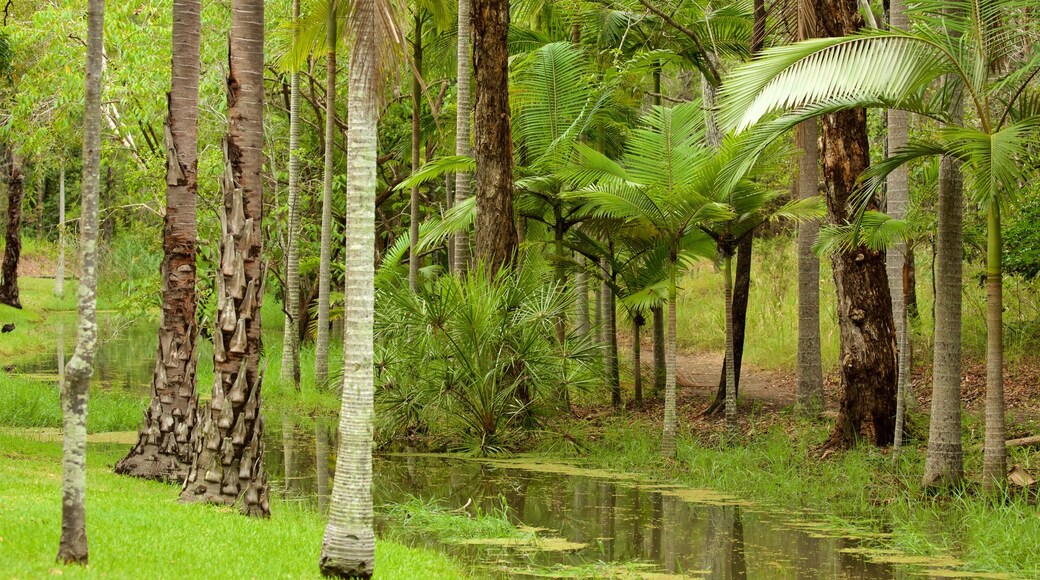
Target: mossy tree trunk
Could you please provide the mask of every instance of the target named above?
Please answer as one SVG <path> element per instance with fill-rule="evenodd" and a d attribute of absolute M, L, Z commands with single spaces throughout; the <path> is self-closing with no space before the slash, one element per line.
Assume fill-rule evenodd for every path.
<path fill-rule="evenodd" d="M 5 248 L 2 265 L 0 269 L 0 303 L 14 308 L 21 309 L 17 273 L 21 250 L 21 236 L 22 204 L 24 193 L 24 176 L 20 159 L 14 148 L 10 148 L 7 153 L 5 181 L 8 187 L 8 200 Z"/>

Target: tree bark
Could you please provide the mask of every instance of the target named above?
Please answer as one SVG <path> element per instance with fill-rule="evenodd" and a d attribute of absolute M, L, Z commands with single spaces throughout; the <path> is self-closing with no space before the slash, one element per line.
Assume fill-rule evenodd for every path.
<path fill-rule="evenodd" d="M 60 297 L 64 295 L 65 260 L 65 167 L 63 161 L 60 169 L 59 180 L 59 217 L 58 232 L 59 236 L 58 259 L 56 269 L 54 295 Z"/>
<path fill-rule="evenodd" d="M 335 162 L 334 149 L 336 126 L 336 80 L 337 10 L 336 0 L 330 0 L 328 4 L 327 25 L 327 74 L 326 97 L 325 152 L 323 175 L 322 215 L 320 243 L 318 310 L 315 351 L 315 383 L 320 387 L 324 386 L 328 378 L 328 366 L 331 269 L 331 256 L 333 175 Z"/>
<path fill-rule="evenodd" d="M 92 376 L 97 339 L 96 306 L 101 140 L 101 101 L 104 17 L 104 0 L 88 0 L 88 30 L 84 112 L 83 117 L 82 180 L 80 236 L 81 268 L 78 295 L 77 340 L 74 353 L 66 368 L 61 387 L 63 415 L 63 471 L 62 530 L 57 557 L 59 562 L 87 565 L 89 552 L 86 531 L 86 433 L 89 384 Z"/>
<path fill-rule="evenodd" d="M 197 430 L 193 439 L 192 463 L 180 497 L 182 501 L 240 506 L 244 515 L 266 517 L 270 515 L 266 467 L 264 463 L 263 422 L 261 415 L 261 395 L 262 373 L 259 369 L 264 268 L 262 262 L 262 241 L 263 193 L 262 189 L 264 0 L 233 0 L 229 56 L 230 64 L 228 77 L 229 131 L 224 143 L 225 165 L 222 182 L 220 270 L 217 274 L 217 318 L 214 331 L 214 382 L 211 402 L 200 409 Z"/>
<path fill-rule="evenodd" d="M 668 301 L 668 328 L 666 342 L 666 371 L 665 394 L 662 445 L 662 456 L 666 459 L 674 459 L 676 454 L 676 431 L 677 427 L 676 410 L 676 309 L 677 305 L 676 276 L 677 265 L 672 259 L 669 266 Z"/>
<path fill-rule="evenodd" d="M 667 371 L 666 367 L 665 344 L 665 319 L 663 306 L 659 305 L 652 308 L 653 324 L 653 348 L 654 370 L 654 397 L 659 397 L 665 388 Z"/>
<path fill-rule="evenodd" d="M 1005 407 L 1003 383 L 1003 331 L 1002 260 L 1001 209 L 999 203 L 992 201 L 988 211 L 987 272 L 987 367 L 983 477 L 983 488 L 988 494 L 1001 489 L 1006 481 L 1006 450 Z"/>
<path fill-rule="evenodd" d="M 167 165 L 166 179 L 167 199 L 163 237 L 164 254 L 161 269 L 163 292 L 156 364 L 153 375 L 150 403 L 138 432 L 138 441 L 126 456 L 116 464 L 115 472 L 147 479 L 181 483 L 187 475 L 191 452 L 190 438 L 197 419 L 196 378 L 197 355 L 196 294 L 196 257 L 197 235 L 196 199 L 197 185 L 197 133 L 198 91 L 200 71 L 201 0 L 175 0 L 173 7 L 173 31 L 172 82 L 168 100 L 168 118 L 165 126 Z"/>
<path fill-rule="evenodd" d="M 473 63 L 471 21 L 471 0 L 458 0 L 457 71 L 456 156 L 473 156 L 473 149 L 471 143 L 471 117 L 473 112 L 471 102 L 472 68 Z M 457 276 L 466 271 L 470 256 L 470 237 L 467 231 L 459 231 L 455 237 L 452 270 Z M 471 174 L 464 172 L 455 174 L 455 188 L 454 201 L 456 205 L 469 197 L 471 184 Z"/>
<path fill-rule="evenodd" d="M 21 310 L 17 272 L 21 249 L 21 230 L 22 204 L 24 193 L 24 176 L 20 159 L 12 147 L 8 152 L 6 181 L 8 186 L 8 200 L 6 234 L 6 243 L 2 265 L 0 269 L 0 304 L 4 304 Z"/>
<path fill-rule="evenodd" d="M 368 578 L 375 572 L 375 538 L 373 526 L 372 467 L 372 436 L 374 417 L 373 361 L 374 357 L 374 265 L 372 248 L 375 244 L 375 200 L 378 135 L 376 102 L 381 34 L 376 2 L 365 0 L 352 6 L 352 40 L 348 97 L 347 236 L 345 287 L 344 375 L 339 426 L 339 443 L 331 508 L 322 546 L 319 565 L 323 575 L 347 578 Z"/>
<path fill-rule="evenodd" d="M 473 54 L 474 74 L 477 88 L 474 110 L 474 156 L 476 163 L 475 181 L 477 201 L 476 216 L 476 234 L 477 256 L 491 271 L 496 271 L 513 260 L 518 244 L 514 223 L 512 170 L 513 154 L 508 88 L 508 57 L 509 0 L 473 0 L 471 23 L 473 30 Z"/>
<path fill-rule="evenodd" d="M 643 315 L 636 313 L 633 318 L 633 342 L 632 351 L 633 369 L 634 399 L 636 403 L 642 403 L 643 398 L 642 385 L 641 341 L 641 329 L 645 322 Z"/>
<path fill-rule="evenodd" d="M 578 254 L 576 259 L 577 263 L 577 268 L 575 272 L 575 285 L 577 316 L 575 332 L 579 337 L 583 337 L 587 336 L 590 330 L 590 319 L 588 277 L 586 269 L 586 260 L 584 255 Z"/>
<path fill-rule="evenodd" d="M 725 411 L 727 438 L 733 444 L 739 435 L 739 429 L 737 421 L 737 391 L 735 373 L 736 366 L 735 353 L 733 291 L 732 253 L 728 251 L 724 255 L 724 290 L 725 312 L 726 342 L 725 354 L 726 380 Z"/>
<path fill-rule="evenodd" d="M 421 127 L 422 87 L 420 81 L 422 71 L 423 49 L 422 38 L 423 28 L 422 9 L 417 7 L 414 19 L 414 30 L 412 88 L 411 164 L 413 173 L 417 172 L 421 164 Z M 414 293 L 418 288 L 418 276 L 420 260 L 416 251 L 419 235 L 419 210 L 420 198 L 418 185 L 414 185 L 411 189 L 409 234 L 410 238 L 409 251 L 409 287 Z"/>
<path fill-rule="evenodd" d="M 300 74 L 298 70 L 292 70 L 290 78 L 290 112 L 288 186 L 288 228 L 286 258 L 286 274 L 284 294 L 284 303 L 285 319 L 280 374 L 282 382 L 292 381 L 296 391 L 300 391 L 299 347 L 300 301 L 299 252 L 300 225 L 299 220 L 299 195 L 300 167 L 299 151 L 300 129 Z M 300 0 L 292 0 L 292 44 L 294 48 L 299 42 L 300 10 Z"/>
<path fill-rule="evenodd" d="M 824 404 L 821 349 L 819 292 L 820 286 L 820 267 L 819 260 L 812 248 L 820 227 L 818 219 L 799 223 L 797 236 L 798 258 L 798 329 L 797 372 L 797 401 L 799 409 L 808 416 L 816 416 L 822 411 Z M 803 152 L 799 159 L 798 180 L 798 198 L 805 199 L 819 194 L 819 156 L 817 119 L 803 121 L 798 127 L 798 139 Z"/>
<path fill-rule="evenodd" d="M 734 358 L 735 363 L 734 374 L 734 385 L 735 393 L 739 396 L 739 387 L 742 365 L 742 359 L 745 337 L 746 318 L 750 292 L 752 250 L 753 246 L 753 236 L 747 235 L 738 245 L 735 279 L 732 298 L 733 320 Z M 704 416 L 710 416 L 723 411 L 726 398 L 726 384 L 729 365 L 724 359 L 719 383 L 715 398 L 710 406 L 704 412 Z"/>

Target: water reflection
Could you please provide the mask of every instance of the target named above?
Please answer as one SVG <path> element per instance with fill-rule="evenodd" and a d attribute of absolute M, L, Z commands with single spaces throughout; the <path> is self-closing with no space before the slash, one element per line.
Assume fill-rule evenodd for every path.
<path fill-rule="evenodd" d="M 865 559 L 862 555 L 843 550 L 859 546 L 859 542 L 790 526 L 792 515 L 764 512 L 752 506 L 732 505 L 721 502 L 698 503 L 689 497 L 678 497 L 674 490 L 644 485 L 639 482 L 531 471 L 512 466 L 430 456 L 406 455 L 375 458 L 374 489 L 376 507 L 407 501 L 411 496 L 443 502 L 449 508 L 490 511 L 505 508 L 513 522 L 544 530 L 540 535 L 560 537 L 585 546 L 578 550 L 534 552 L 491 546 L 436 545 L 440 549 L 470 561 L 499 567 L 490 574 L 515 575 L 516 571 L 586 565 L 597 562 L 616 563 L 644 562 L 655 565 L 656 572 L 710 578 L 898 578 L 910 576 L 908 571 Z M 270 436 L 280 438 L 280 445 L 268 445 L 268 463 L 274 483 L 287 498 L 327 509 L 334 436 L 330 424 L 318 423 L 306 427 L 292 426 Z M 416 543 L 430 543 L 429 539 L 415 536 Z M 501 570 L 506 561 L 508 573 Z"/>

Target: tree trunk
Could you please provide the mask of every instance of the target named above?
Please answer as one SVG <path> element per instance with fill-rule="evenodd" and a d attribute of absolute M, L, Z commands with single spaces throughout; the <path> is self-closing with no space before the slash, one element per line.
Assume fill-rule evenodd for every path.
<path fill-rule="evenodd" d="M 940 163 L 938 184 L 937 231 L 933 260 L 934 329 L 933 378 L 928 442 L 923 482 L 926 487 L 958 487 L 964 479 L 961 414 L 963 251 L 963 185 L 959 162 L 945 156 Z M 958 125 L 963 116 L 963 104 L 957 99 L 950 110 L 951 124 Z"/>
<path fill-rule="evenodd" d="M 797 403 L 800 410 L 807 415 L 816 416 L 823 410 L 824 402 L 821 351 L 819 291 L 820 287 L 820 267 L 819 260 L 812 248 L 820 227 L 818 219 L 799 223 L 797 236 L 798 258 L 798 330 L 797 369 Z M 803 121 L 798 127 L 798 139 L 803 152 L 799 159 L 798 178 L 798 198 L 804 199 L 819 195 L 819 160 L 817 119 Z"/>
<path fill-rule="evenodd" d="M 665 388 L 667 371 L 666 369 L 665 340 L 665 323 L 664 308 L 659 305 L 652 308 L 653 324 L 653 348 L 654 370 L 654 397 L 660 397 L 661 393 Z"/>
<path fill-rule="evenodd" d="M 905 402 L 910 390 L 909 361 L 909 334 L 906 330 L 907 320 L 906 290 L 904 285 L 907 260 L 907 243 L 903 240 L 898 240 L 887 254 L 887 272 L 892 301 L 892 309 L 897 337 L 897 404 L 894 443 L 894 455 L 898 455 L 902 442 Z M 887 214 L 896 219 L 904 219 L 909 201 L 909 168 L 904 163 L 888 175 L 886 183 L 887 199 Z M 887 151 L 889 156 L 905 147 L 908 141 L 909 113 L 896 109 L 888 109 L 887 114 Z M 904 10 L 903 0 L 891 0 L 889 16 L 891 27 L 902 30 L 908 29 L 909 20 Z"/>
<path fill-rule="evenodd" d="M 24 191 L 24 176 L 20 159 L 12 147 L 8 152 L 6 181 L 8 186 L 8 200 L 6 232 L 6 243 L 2 265 L 0 269 L 0 303 L 18 309 L 22 308 L 19 297 L 19 291 L 17 273 L 21 250 L 21 229 L 22 203 Z"/>
<path fill-rule="evenodd" d="M 353 5 L 351 63 L 348 95 L 347 238 L 345 292 L 344 375 L 339 426 L 339 441 L 331 509 L 321 551 L 320 568 L 323 575 L 347 578 L 368 578 L 375 572 L 375 538 L 373 526 L 372 467 L 372 436 L 374 416 L 373 358 L 374 276 L 373 248 L 375 244 L 375 200 L 378 135 L 376 101 L 380 32 L 375 1 L 364 1 Z"/>
<path fill-rule="evenodd" d="M 642 403 L 643 398 L 642 387 L 641 339 L 640 336 L 642 327 L 645 323 L 643 316 L 637 313 L 633 318 L 633 344 L 632 349 L 633 371 L 634 393 L 634 399 L 636 403 Z"/>
<path fill-rule="evenodd" d="M 471 23 L 473 30 L 473 63 L 477 90 L 474 109 L 474 156 L 476 163 L 475 181 L 477 201 L 476 216 L 476 236 L 477 256 L 491 271 L 496 271 L 513 260 L 518 244 L 514 223 L 512 170 L 513 166 L 513 150 L 508 89 L 508 58 L 509 0 L 473 0 Z"/>
<path fill-rule="evenodd" d="M 60 169 L 59 180 L 59 216 L 58 233 L 59 237 L 58 258 L 56 269 L 54 292 L 55 295 L 60 297 L 64 295 L 65 259 L 65 169 L 63 162 Z"/>
<path fill-rule="evenodd" d="M 577 314 L 576 326 L 575 330 L 578 337 L 584 337 L 589 334 L 590 326 L 588 275 L 586 269 L 586 260 L 584 255 L 578 254 L 576 260 L 578 265 L 575 274 L 575 286 Z"/>
<path fill-rule="evenodd" d="M 604 306 L 608 324 L 607 330 L 608 366 L 608 375 L 610 383 L 612 407 L 618 408 L 623 404 L 620 385 L 620 376 L 617 333 L 617 316 L 616 295 L 612 287 L 608 287 L 605 294 L 606 298 Z M 612 280 L 616 282 L 615 273 L 611 268 L 610 273 Z"/>
<path fill-rule="evenodd" d="M 116 464 L 115 472 L 147 479 L 181 483 L 186 477 L 190 464 L 191 445 L 189 440 L 197 418 L 196 381 L 197 341 L 196 310 L 196 266 L 197 220 L 196 216 L 198 91 L 200 71 L 201 0 L 176 0 L 173 6 L 173 33 L 172 82 L 168 100 L 168 118 L 165 126 L 167 165 L 166 187 L 167 197 L 163 239 L 164 253 L 161 268 L 163 291 L 156 364 L 153 375 L 150 403 L 138 432 L 138 441 L 126 456 Z"/>
<path fill-rule="evenodd" d="M 472 68 L 473 63 L 471 21 L 471 0 L 458 0 L 457 51 L 457 100 L 456 123 L 456 144 L 455 155 L 471 157 L 473 153 L 471 141 L 471 117 L 473 113 L 471 102 Z M 470 256 L 470 237 L 468 231 L 460 231 L 455 236 L 452 270 L 457 276 L 466 271 Z M 469 197 L 471 185 L 471 174 L 464 172 L 456 173 L 454 202 L 456 205 Z"/>
<path fill-rule="evenodd" d="M 288 228 L 286 258 L 286 274 L 283 305 L 285 316 L 280 376 L 283 383 L 292 380 L 296 391 L 300 392 L 299 346 L 299 315 L 300 293 L 299 264 L 299 239 L 300 235 L 299 198 L 300 164 L 299 154 L 300 126 L 300 74 L 298 70 L 292 70 L 290 80 L 290 110 L 288 186 Z M 292 0 L 292 44 L 294 48 L 299 43 L 300 9 L 300 0 Z"/>
<path fill-rule="evenodd" d="M 735 352 L 733 298 L 732 252 L 728 251 L 724 255 L 724 292 L 725 310 L 726 344 L 725 352 L 726 379 L 725 413 L 727 437 L 731 443 L 735 442 L 739 434 L 739 428 L 737 422 L 737 396 L 735 371 L 736 367 Z"/>
<path fill-rule="evenodd" d="M 315 422 L 315 459 L 316 495 L 319 514 L 325 515 L 328 509 L 329 495 L 329 436 L 328 426 L 321 419 Z"/>
<path fill-rule="evenodd" d="M 268 517 L 270 512 L 264 452 L 261 395 L 262 373 L 259 368 L 264 269 L 262 263 L 262 234 L 263 194 L 262 189 L 264 0 L 233 0 L 229 53 L 230 67 L 227 81 L 230 127 L 224 143 L 225 165 L 222 182 L 220 270 L 217 274 L 217 318 L 213 334 L 214 352 L 214 381 L 211 402 L 200 410 L 193 444 L 191 468 L 181 493 L 181 501 L 239 505 L 244 515 Z"/>
<path fill-rule="evenodd" d="M 422 87 L 420 81 L 422 70 L 423 49 L 422 40 L 423 23 L 421 8 L 416 8 L 414 31 L 412 85 L 412 89 L 411 164 L 413 173 L 417 172 L 421 164 L 421 125 Z M 418 184 L 411 187 L 409 233 L 410 237 L 409 254 L 409 287 L 414 293 L 418 288 L 418 276 L 420 261 L 416 251 L 419 235 L 419 207 L 420 201 Z"/>
<path fill-rule="evenodd" d="M 662 456 L 667 459 L 674 459 L 676 455 L 676 430 L 677 426 L 676 411 L 676 311 L 677 304 L 676 295 L 676 264 L 673 259 L 669 265 L 668 302 L 668 328 L 666 342 L 666 371 L 664 412 L 662 446 Z"/>
<path fill-rule="evenodd" d="M 63 418 L 63 471 L 62 530 L 57 557 L 59 562 L 87 565 L 88 561 L 85 500 L 86 484 L 86 433 L 89 384 L 93 374 L 94 358 L 97 340 L 96 301 L 98 257 L 98 230 L 101 142 L 101 102 L 104 4 L 103 0 L 88 0 L 88 37 L 84 111 L 83 116 L 82 181 L 80 235 L 81 269 L 78 296 L 77 339 L 74 353 L 66 368 L 61 387 Z"/>
<path fill-rule="evenodd" d="M 753 235 L 747 235 L 737 246 L 737 260 L 732 303 L 733 313 L 734 351 L 734 390 L 739 396 L 739 387 L 742 365 L 742 359 L 745 337 L 746 318 L 750 291 L 752 250 L 753 246 Z M 722 411 L 725 407 L 727 376 L 729 365 L 724 360 L 719 383 L 715 398 L 710 406 L 705 410 L 704 415 L 709 416 Z"/>
<path fill-rule="evenodd" d="M 1003 308 L 1002 285 L 1002 246 L 1000 205 L 994 200 L 988 210 L 987 277 L 987 381 L 986 385 L 983 487 L 988 494 L 1002 488 L 1006 480 L 1006 451 L 1005 406 L 1003 384 L 1003 369 L 1002 318 Z"/>
<path fill-rule="evenodd" d="M 894 431 L 896 383 L 895 337 L 890 295 L 885 269 L 885 252 L 859 248 L 832 256 L 840 333 L 840 381 L 842 392 L 835 427 L 825 448 L 848 448 L 862 438 L 877 446 L 890 444 Z M 830 219 L 837 224 L 849 223 L 853 217 L 850 199 L 857 187 L 857 178 L 869 166 L 869 149 L 865 109 L 857 109 L 823 115 L 823 173 Z M 832 2 L 816 0 L 815 10 L 822 37 L 841 36 L 855 32 L 864 25 L 855 0 Z M 875 201 L 867 209 L 878 209 Z"/>
<path fill-rule="evenodd" d="M 906 261 L 908 270 L 907 285 L 905 294 L 906 298 L 907 313 L 909 318 L 918 319 L 919 315 L 919 308 L 917 299 L 916 276 L 916 265 L 914 248 L 908 249 Z"/>
<path fill-rule="evenodd" d="M 331 268 L 332 206 L 335 138 L 336 126 L 336 46 L 338 39 L 337 13 L 336 0 L 330 0 L 328 4 L 327 25 L 327 64 L 325 150 L 323 177 L 322 216 L 320 240 L 320 252 L 317 326 L 315 344 L 315 383 L 319 388 L 324 386 L 328 378 L 328 368 Z"/>

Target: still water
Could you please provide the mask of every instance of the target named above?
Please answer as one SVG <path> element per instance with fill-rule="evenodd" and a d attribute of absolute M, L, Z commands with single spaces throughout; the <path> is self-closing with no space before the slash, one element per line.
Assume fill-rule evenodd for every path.
<path fill-rule="evenodd" d="M 374 496 L 377 512 L 385 513 L 391 506 L 418 498 L 434 502 L 459 514 L 503 513 L 516 525 L 532 530 L 540 540 L 504 545 L 491 538 L 440 542 L 398 520 L 380 519 L 381 533 L 391 534 L 407 542 L 448 552 L 471 565 L 475 577 L 749 578 L 851 578 L 872 579 L 967 576 L 950 568 L 957 562 L 907 558 L 885 549 L 887 537 L 851 537 L 829 528 L 812 515 L 770 509 L 713 492 L 665 485 L 630 475 L 583 469 L 578 464 L 542 462 L 538 460 L 481 460 L 442 456 L 403 454 L 376 457 L 374 465 Z M 267 461 L 275 494 L 318 510 L 327 509 L 335 458 L 335 433 L 330 424 L 293 425 L 290 417 L 267 417 Z M 156 348 L 152 324 L 138 324 L 102 334 L 95 379 L 106 388 L 147 394 Z M 62 346 L 57 351 L 14 370 L 27 373 L 55 373 Z M 71 339 L 72 324 L 66 327 Z"/>

